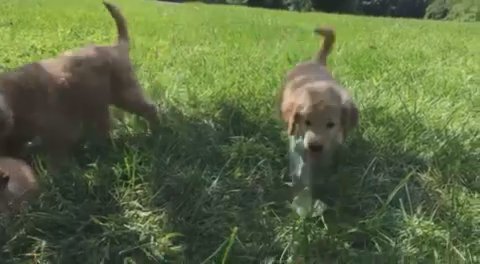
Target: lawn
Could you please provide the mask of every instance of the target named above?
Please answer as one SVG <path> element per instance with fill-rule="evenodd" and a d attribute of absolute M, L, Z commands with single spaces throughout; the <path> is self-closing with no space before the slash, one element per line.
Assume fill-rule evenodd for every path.
<path fill-rule="evenodd" d="M 286 263 L 290 257 L 300 255 L 317 263 L 480 263 L 480 24 L 363 17 L 317 13 L 301 13 L 197 4 L 163 4 L 152 1 L 115 0 L 127 19 L 132 41 L 131 56 L 141 83 L 149 96 L 155 99 L 162 111 L 162 124 L 159 134 L 146 133 L 143 120 L 116 111 L 112 147 L 106 150 L 88 142 L 74 153 L 77 163 L 68 174 L 54 177 L 45 172 L 41 158 L 37 164 L 43 194 L 24 213 L 15 218 L 0 218 L 0 263 L 88 263 Z M 287 169 L 287 142 L 284 128 L 276 113 L 276 95 L 285 71 L 301 60 L 311 57 L 319 46 L 319 38 L 312 34 L 313 28 L 324 23 L 337 29 L 337 42 L 329 61 L 330 68 L 341 83 L 350 89 L 360 108 L 360 126 L 348 141 L 341 165 L 336 173 L 326 180 L 321 195 L 331 206 L 320 219 L 300 220 L 289 208 L 283 179 Z M 65 2 L 57 0 L 12 0 L 0 2 L 0 66 L 7 69 L 91 42 L 110 43 L 116 40 L 116 30 L 112 19 L 99 0 Z"/>

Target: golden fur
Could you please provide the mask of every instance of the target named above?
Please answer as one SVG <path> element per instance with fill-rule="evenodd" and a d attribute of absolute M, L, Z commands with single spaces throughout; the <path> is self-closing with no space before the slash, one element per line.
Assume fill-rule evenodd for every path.
<path fill-rule="evenodd" d="M 337 83 L 327 69 L 326 65 L 327 57 L 330 52 L 335 40 L 335 34 L 333 30 L 328 28 L 319 28 L 314 31 L 325 38 L 322 47 L 313 59 L 297 65 L 286 74 L 286 78 L 281 91 L 280 109 L 282 118 L 288 127 L 288 134 L 292 136 L 303 137 L 303 142 L 307 160 L 312 159 L 323 161 L 328 160 L 331 155 L 338 145 L 343 143 L 349 131 L 358 125 L 358 110 L 350 95 L 341 85 Z"/>
<path fill-rule="evenodd" d="M 18 211 L 22 206 L 25 203 L 30 201 L 37 196 L 39 190 L 39 186 L 36 179 L 36 176 L 33 170 L 28 164 L 21 160 L 5 157 L 0 157 L 0 213 L 10 213 Z"/>
<path fill-rule="evenodd" d="M 2 155 L 16 156 L 20 153 L 27 142 L 38 136 L 47 149 L 51 162 L 58 165 L 58 161 L 64 159 L 70 148 L 79 138 L 81 129 L 86 126 L 92 126 L 98 134 L 105 139 L 109 138 L 110 122 L 109 105 L 113 105 L 129 112 L 144 117 L 152 127 L 158 120 L 156 107 L 146 99 L 135 75 L 129 56 L 129 38 L 125 19 L 115 5 L 103 2 L 105 6 L 115 21 L 118 32 L 118 42 L 112 45 L 91 45 L 75 50 L 67 51 L 56 57 L 30 63 L 0 75 L 0 150 Z"/>

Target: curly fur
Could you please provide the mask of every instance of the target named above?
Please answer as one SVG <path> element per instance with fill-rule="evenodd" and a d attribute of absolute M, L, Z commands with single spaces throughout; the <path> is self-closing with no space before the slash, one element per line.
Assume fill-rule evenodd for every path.
<path fill-rule="evenodd" d="M 326 65 L 328 56 L 335 40 L 335 34 L 333 30 L 328 28 L 317 28 L 314 32 L 325 37 L 322 47 L 312 60 L 300 63 L 291 69 L 287 74 L 281 91 L 280 104 L 280 110 L 282 118 L 286 124 L 289 136 L 303 139 L 304 154 L 301 155 L 305 161 L 305 168 L 310 168 L 314 165 L 328 165 L 336 148 L 345 141 L 348 132 L 358 125 L 358 110 L 347 90 L 338 83 L 334 79 L 327 69 Z M 299 174 L 292 177 L 300 177 Z"/>
<path fill-rule="evenodd" d="M 51 164 L 55 164 L 64 159 L 72 145 L 79 139 L 81 129 L 85 126 L 92 126 L 101 137 L 105 139 L 109 138 L 110 124 L 109 104 L 138 115 L 146 119 L 152 127 L 158 120 L 156 107 L 146 99 L 134 72 L 129 56 L 129 38 L 125 20 L 121 13 L 113 4 L 103 3 L 115 21 L 118 32 L 118 42 L 112 45 L 89 45 L 79 49 L 67 51 L 55 57 L 27 64 L 0 75 L 0 136 L 0 151 L 5 155 L 18 157 L 27 142 L 38 136 L 46 148 L 51 159 Z"/>

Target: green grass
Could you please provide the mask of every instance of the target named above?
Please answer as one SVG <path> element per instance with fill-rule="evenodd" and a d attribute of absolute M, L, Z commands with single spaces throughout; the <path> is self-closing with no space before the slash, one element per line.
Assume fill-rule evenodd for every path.
<path fill-rule="evenodd" d="M 300 255 L 317 263 L 396 263 L 480 263 L 480 24 L 358 17 L 317 13 L 305 14 L 224 6 L 159 4 L 152 1 L 117 0 L 118 4 L 127 18 L 132 39 L 131 55 L 142 85 L 163 110 L 163 121 L 159 134 L 145 134 L 145 122 L 129 115 L 114 124 L 113 149 L 100 149 L 89 143 L 75 154 L 78 165 L 60 177 L 52 177 L 39 168 L 43 194 L 25 213 L 13 219 L 2 217 L 0 228 L 0 263 L 95 263 L 286 263 L 289 257 Z M 361 110 L 361 126 L 348 141 L 346 154 L 338 171 L 324 186 L 323 199 L 333 205 L 322 218 L 301 222 L 288 207 L 282 179 L 287 169 L 285 132 L 275 113 L 276 94 L 284 73 L 297 62 L 312 56 L 320 44 L 311 29 L 322 23 L 335 26 L 339 38 L 328 63 L 335 76 L 351 90 Z M 65 1 L 12 0 L 0 2 L 0 63 L 3 68 L 13 67 L 91 42 L 110 43 L 116 39 L 114 23 L 99 1 Z"/>

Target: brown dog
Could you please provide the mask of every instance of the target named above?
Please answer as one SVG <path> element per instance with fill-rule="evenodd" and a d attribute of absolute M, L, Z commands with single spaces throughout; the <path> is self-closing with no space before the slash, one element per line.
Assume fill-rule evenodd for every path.
<path fill-rule="evenodd" d="M 115 21 L 118 32 L 118 43 L 108 46 L 90 45 L 77 50 L 67 51 L 57 57 L 31 63 L 0 75 L 0 134 L 2 141 L 0 145 L 2 154 L 10 156 L 18 156 L 26 143 L 36 137 L 44 144 L 49 154 L 51 165 L 56 165 L 65 158 L 70 148 L 79 138 L 81 129 L 85 126 L 93 126 L 97 133 L 105 139 L 109 138 L 110 122 L 109 104 L 112 104 L 131 113 L 139 115 L 148 120 L 151 127 L 155 125 L 158 119 L 156 107 L 144 97 L 142 90 L 135 76 L 129 57 L 129 38 L 125 20 L 120 12 L 113 4 L 103 3 Z"/>
<path fill-rule="evenodd" d="M 344 142 L 348 132 L 358 125 L 358 110 L 351 97 L 343 87 L 336 82 L 326 67 L 326 61 L 335 40 L 335 34 L 332 29 L 324 28 L 319 28 L 314 31 L 325 38 L 321 49 L 312 60 L 300 63 L 288 72 L 282 89 L 280 110 L 283 119 L 287 124 L 292 147 L 299 142 L 301 142 L 299 155 L 304 161 L 307 169 L 316 163 L 328 164 L 336 147 Z M 297 179 L 304 177 L 297 167 L 293 181 L 299 180 L 308 185 L 311 179 Z"/>
<path fill-rule="evenodd" d="M 28 164 L 21 160 L 5 157 L 0 157 L 0 213 L 12 213 L 16 212 L 22 207 L 24 203 L 31 201 L 38 194 L 39 188 L 34 171 L 32 169 Z"/>

